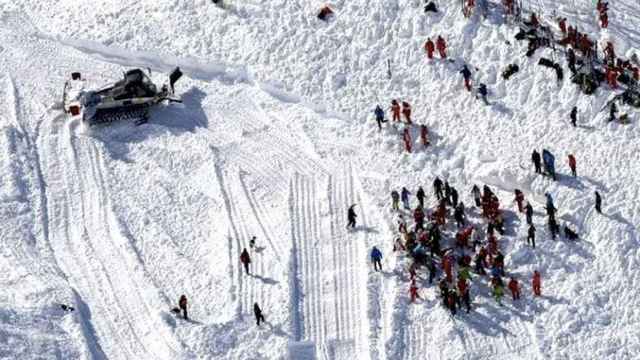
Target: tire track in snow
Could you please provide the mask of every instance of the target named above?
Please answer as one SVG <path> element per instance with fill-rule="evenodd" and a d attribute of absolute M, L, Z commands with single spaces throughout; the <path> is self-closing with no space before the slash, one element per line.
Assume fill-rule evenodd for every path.
<path fill-rule="evenodd" d="M 48 142 L 43 150 L 47 174 L 47 182 L 51 188 L 66 190 L 47 193 L 51 228 L 51 245 L 57 260 L 86 305 L 82 315 L 86 324 L 85 329 L 95 329 L 94 336 L 99 347 L 93 354 L 102 354 L 110 358 L 182 358 L 180 346 L 161 319 L 160 313 L 166 305 L 155 288 L 148 285 L 153 283 L 140 266 L 140 260 L 120 226 L 111 208 L 102 160 L 98 150 L 90 138 L 80 139 L 74 138 L 73 124 L 61 124 L 57 122 L 45 124 Z"/>

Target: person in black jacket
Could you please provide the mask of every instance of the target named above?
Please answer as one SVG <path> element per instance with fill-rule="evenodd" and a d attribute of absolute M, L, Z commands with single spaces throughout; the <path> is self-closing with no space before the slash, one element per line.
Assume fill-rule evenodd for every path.
<path fill-rule="evenodd" d="M 532 153 L 531 158 L 535 168 L 535 172 L 539 174 L 542 174 L 541 161 L 541 155 L 535 149 Z"/>
<path fill-rule="evenodd" d="M 433 184 L 434 188 L 434 192 L 437 199 L 437 200 L 441 200 L 443 197 L 443 184 L 441 180 L 437 176 Z"/>
<path fill-rule="evenodd" d="M 570 114 L 570 118 L 572 126 L 575 127 L 577 126 L 577 107 L 574 106 Z"/>
<path fill-rule="evenodd" d="M 349 207 L 347 216 L 348 218 L 348 223 L 347 227 L 355 228 L 356 224 L 356 220 L 357 216 L 354 209 L 355 205 L 355 204 Z"/>
<path fill-rule="evenodd" d="M 419 206 L 422 208 L 424 208 L 424 200 L 426 196 L 426 195 L 423 188 L 420 186 L 416 194 L 416 196 L 419 202 Z"/>
<path fill-rule="evenodd" d="M 257 324 L 257 326 L 260 326 L 260 321 L 265 322 L 265 319 L 262 313 L 262 311 L 257 303 L 254 303 L 254 307 L 253 309 Z"/>
<path fill-rule="evenodd" d="M 528 231 L 527 244 L 531 244 L 534 249 L 535 249 L 535 235 L 536 229 L 532 223 L 529 227 Z"/>
<path fill-rule="evenodd" d="M 526 220 L 527 224 L 532 225 L 533 208 L 532 207 L 530 203 L 527 203 L 525 210 Z"/>
<path fill-rule="evenodd" d="M 601 196 L 598 191 L 595 191 L 595 208 L 597 212 L 601 214 L 602 213 L 601 208 L 602 200 Z"/>

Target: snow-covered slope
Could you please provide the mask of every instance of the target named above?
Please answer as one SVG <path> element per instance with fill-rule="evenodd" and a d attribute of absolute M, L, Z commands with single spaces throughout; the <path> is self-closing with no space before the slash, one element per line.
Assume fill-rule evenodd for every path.
<path fill-rule="evenodd" d="M 225 11 L 205 1 L 38 1 L 0 2 L 0 125 L 1 231 L 0 358 L 231 359 L 267 358 L 452 359 L 520 358 L 633 359 L 640 350 L 638 225 L 640 221 L 640 181 L 636 178 L 640 129 L 636 112 L 630 125 L 608 124 L 600 110 L 613 94 L 605 85 L 592 97 L 581 94 L 567 77 L 558 85 L 553 72 L 535 65 L 541 56 L 552 57 L 548 49 L 525 58 L 525 45 L 512 40 L 517 29 L 502 21 L 500 4 L 491 1 L 489 17 L 464 19 L 457 4 L 442 4 L 440 14 L 425 17 L 419 1 L 335 1 L 336 19 L 325 24 L 314 17 L 320 1 L 231 1 Z M 453 318 L 441 307 L 436 288 L 421 280 L 423 301 L 409 305 L 407 259 L 392 252 L 396 215 L 389 209 L 389 192 L 404 186 L 429 188 L 436 175 L 447 179 L 470 205 L 472 184 L 492 185 L 507 209 L 508 232 L 501 240 L 508 272 L 524 280 L 525 300 L 498 306 L 490 297 L 486 278 L 472 281 L 473 312 Z M 149 67 L 159 83 L 176 64 L 187 73 L 177 86 L 185 103 L 154 110 L 151 123 L 136 127 L 126 122 L 87 131 L 58 110 L 62 84 L 74 70 L 97 85 L 115 80 L 124 68 Z M 622 55 L 640 49 L 640 35 L 632 25 L 640 20 L 640 6 L 633 0 L 611 3 L 611 29 L 599 33 L 591 0 L 565 2 L 541 1 L 531 4 L 551 21 L 553 10 L 600 40 L 613 39 Z M 403 125 L 389 125 L 380 133 L 371 119 L 375 103 L 386 105 L 393 98 L 404 98 L 413 105 L 416 123 L 429 125 L 434 145 L 425 149 L 416 141 L 414 154 L 405 154 L 400 143 Z M 561 222 L 574 225 L 583 237 L 581 242 L 553 241 L 547 233 L 543 214 L 544 192 L 553 194 Z M 526 224 L 510 203 L 514 187 L 522 189 L 535 207 L 539 241 L 536 251 L 525 245 Z M 544 147 L 556 154 L 560 182 L 536 176 L 528 167 L 530 151 Z M 472 65 L 474 80 L 489 85 L 491 106 L 485 106 L 464 91 L 458 72 L 463 61 Z M 422 48 L 425 39 L 439 35 L 447 37 L 453 62 L 427 61 Z M 259 245 L 252 253 L 252 276 L 245 276 L 237 257 L 255 235 Z M 182 293 L 189 297 L 191 321 L 180 320 L 169 312 Z M 368 254 L 374 244 L 384 252 L 384 273 L 371 272 Z M 542 270 L 544 297 L 532 299 L 529 279 L 534 269 Z M 359 226 L 353 233 L 344 229 L 347 206 L 357 203 Z M 256 328 L 251 310 L 257 301 L 266 313 L 267 325 Z M 507 64 L 516 62 L 522 70 L 507 82 L 499 76 Z M 604 195 L 604 215 L 598 215 L 592 207 L 594 189 Z M 565 159 L 570 152 L 578 158 L 578 178 L 571 178 Z M 571 107 L 580 107 L 580 129 L 567 125 Z M 59 303 L 74 305 L 75 313 L 62 312 Z M 471 222 L 484 224 L 476 211 L 470 210 Z"/>

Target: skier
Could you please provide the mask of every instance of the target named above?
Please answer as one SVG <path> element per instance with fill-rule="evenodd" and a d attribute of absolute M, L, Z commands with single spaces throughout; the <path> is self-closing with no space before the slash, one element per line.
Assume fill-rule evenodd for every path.
<path fill-rule="evenodd" d="M 532 224 L 530 224 L 528 231 L 527 244 L 530 244 L 530 242 L 532 246 L 535 250 L 535 235 L 536 229 L 534 225 Z"/>
<path fill-rule="evenodd" d="M 179 301 L 179 308 L 182 310 L 183 314 L 183 318 L 186 320 L 188 320 L 187 309 L 187 298 L 184 294 L 180 296 Z"/>
<path fill-rule="evenodd" d="M 571 170 L 573 176 L 575 177 L 577 176 L 576 169 L 576 160 L 573 154 L 569 154 L 568 156 L 568 160 L 569 166 Z"/>
<path fill-rule="evenodd" d="M 254 305 L 253 309 L 256 320 L 257 326 L 260 326 L 260 321 L 265 322 L 265 319 L 262 313 L 262 311 L 258 304 L 259 303 L 254 303 Z"/>
<path fill-rule="evenodd" d="M 394 122 L 399 122 L 400 120 L 400 106 L 397 100 L 393 99 L 391 103 L 392 105 L 391 104 L 392 117 Z"/>
<path fill-rule="evenodd" d="M 407 124 L 411 125 L 412 124 L 411 117 L 411 107 L 409 103 L 403 101 L 402 104 L 402 113 L 404 116 L 406 120 Z"/>
<path fill-rule="evenodd" d="M 381 271 L 382 269 L 381 265 L 382 255 L 381 251 L 375 246 L 372 248 L 371 255 L 371 259 L 373 263 L 375 272 L 376 271 Z"/>
<path fill-rule="evenodd" d="M 541 163 L 541 155 L 535 149 L 532 153 L 531 158 L 535 168 L 535 172 L 539 174 L 542 174 Z"/>
<path fill-rule="evenodd" d="M 534 273 L 533 277 L 532 282 L 533 291 L 535 296 L 541 296 L 541 276 L 538 270 L 535 270 Z"/>
<path fill-rule="evenodd" d="M 446 59 L 446 43 L 444 39 L 440 36 L 439 35 L 436 41 L 436 47 L 439 53 L 441 58 Z"/>
<path fill-rule="evenodd" d="M 481 201 L 480 190 L 477 185 L 474 184 L 471 192 L 472 192 L 476 206 L 476 207 L 480 207 L 481 205 Z"/>
<path fill-rule="evenodd" d="M 471 89 L 471 82 L 470 82 L 472 74 L 471 73 L 466 64 L 465 64 L 460 72 L 460 74 L 462 74 L 464 78 L 465 89 L 466 88 L 470 93 Z"/>
<path fill-rule="evenodd" d="M 488 92 L 486 85 L 483 83 L 481 83 L 478 88 L 478 93 L 483 101 L 485 105 L 489 105 L 487 98 Z"/>
<path fill-rule="evenodd" d="M 404 131 L 403 135 L 403 139 L 405 146 L 405 150 L 410 153 L 411 151 L 411 136 L 409 132 L 409 128 L 405 128 Z"/>
<path fill-rule="evenodd" d="M 426 52 L 429 59 L 433 59 L 433 54 L 435 50 L 435 46 L 433 42 L 430 38 L 428 38 L 424 46 Z"/>
<path fill-rule="evenodd" d="M 521 299 L 520 298 L 520 287 L 517 280 L 513 277 L 511 277 L 509 283 L 508 282 L 508 287 L 511 292 L 512 296 L 513 301 Z"/>
<path fill-rule="evenodd" d="M 405 188 L 407 187 L 403 187 L 401 191 L 401 201 L 402 199 L 404 209 L 409 210 L 411 209 L 409 200 L 409 196 L 411 193 Z"/>
<path fill-rule="evenodd" d="M 246 248 L 244 248 L 241 254 L 240 259 L 241 262 L 244 266 L 246 274 L 249 275 L 249 265 L 251 262 L 251 260 L 248 252 Z"/>
<path fill-rule="evenodd" d="M 443 197 L 443 188 L 442 190 L 443 185 L 442 181 L 438 178 L 440 177 L 436 177 L 433 184 L 434 188 L 434 192 L 437 199 L 437 200 L 441 200 Z"/>
<path fill-rule="evenodd" d="M 384 110 L 378 105 L 377 105 L 374 111 L 374 112 L 379 129 L 380 132 L 382 129 L 382 123 L 386 122 L 386 120 L 384 120 L 384 115 L 385 117 Z"/>
<path fill-rule="evenodd" d="M 577 126 L 577 108 L 578 107 L 574 106 L 570 114 L 570 118 L 572 126 L 575 127 Z"/>
<path fill-rule="evenodd" d="M 419 187 L 416 194 L 417 200 L 418 198 L 420 208 L 424 208 L 424 200 L 426 196 L 424 190 L 420 185 Z"/>
<path fill-rule="evenodd" d="M 347 213 L 348 222 L 347 227 L 355 228 L 356 224 L 356 220 L 357 216 L 354 209 L 355 205 L 355 203 L 348 208 L 348 215 Z"/>
<path fill-rule="evenodd" d="M 421 140 L 424 146 L 427 147 L 430 143 L 428 139 L 428 130 L 426 125 L 422 124 L 420 127 L 420 132 Z"/>
<path fill-rule="evenodd" d="M 601 196 L 598 191 L 595 191 L 595 208 L 597 212 L 601 214 L 602 212 L 601 210 L 602 200 Z"/>
<path fill-rule="evenodd" d="M 395 210 L 399 210 L 399 200 L 400 196 L 398 192 L 395 190 L 394 189 L 391 193 L 392 203 L 392 209 Z"/>
<path fill-rule="evenodd" d="M 524 195 L 521 190 L 517 189 L 515 189 L 515 200 L 513 200 L 517 203 L 518 209 L 519 212 L 522 213 L 524 212 L 523 204 L 524 200 L 525 200 Z"/>

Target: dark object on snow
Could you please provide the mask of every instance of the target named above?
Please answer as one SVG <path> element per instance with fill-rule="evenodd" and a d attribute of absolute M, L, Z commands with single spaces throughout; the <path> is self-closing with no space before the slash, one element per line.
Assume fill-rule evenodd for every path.
<path fill-rule="evenodd" d="M 438 12 L 436 4 L 432 1 L 431 1 L 429 2 L 428 2 L 424 9 L 424 12 L 432 12 L 436 13 Z"/>
<path fill-rule="evenodd" d="M 348 219 L 348 223 L 347 227 L 355 228 L 356 224 L 356 220 L 357 216 L 354 209 L 355 205 L 356 204 L 349 206 L 348 211 L 347 217 Z"/>
<path fill-rule="evenodd" d="M 326 21 L 327 20 L 334 14 L 333 10 L 327 6 L 324 6 L 320 11 L 317 16 L 320 20 Z"/>
<path fill-rule="evenodd" d="M 511 76 L 519 71 L 519 66 L 516 64 L 509 64 L 506 69 L 502 72 L 502 76 L 505 80 L 509 80 L 509 79 Z"/>
<path fill-rule="evenodd" d="M 640 92 L 633 90 L 629 89 L 627 90 L 621 94 L 621 97 L 624 103 L 637 108 L 640 108 Z"/>
<path fill-rule="evenodd" d="M 556 180 L 555 165 L 555 158 L 548 150 L 544 149 L 543 148 L 542 155 L 545 171 L 546 173 L 552 177 L 554 181 Z"/>
<path fill-rule="evenodd" d="M 64 311 L 71 312 L 75 310 L 74 307 L 63 304 L 60 304 L 61 309 Z"/>
<path fill-rule="evenodd" d="M 71 75 L 72 80 L 81 80 L 81 73 L 79 72 L 73 72 Z"/>
<path fill-rule="evenodd" d="M 569 240 L 574 240 L 574 241 L 579 239 L 578 234 L 565 225 L 564 229 L 564 233 L 565 237 Z"/>
<path fill-rule="evenodd" d="M 177 315 L 178 315 L 182 312 L 181 311 L 179 308 L 175 307 L 171 309 L 171 312 Z"/>
<path fill-rule="evenodd" d="M 185 320 L 188 320 L 187 307 L 187 300 L 186 295 L 182 294 L 179 300 L 179 307 L 183 312 L 183 316 Z"/>
<path fill-rule="evenodd" d="M 515 39 L 518 40 L 532 39 L 536 39 L 537 38 L 537 34 L 535 29 L 526 30 L 521 28 L 519 32 L 515 35 Z"/>
<path fill-rule="evenodd" d="M 552 68 L 555 70 L 557 77 L 558 81 L 562 81 L 563 79 L 563 71 L 560 65 L 548 59 L 544 58 L 540 58 L 538 64 L 545 67 Z"/>
<path fill-rule="evenodd" d="M 254 303 L 254 314 L 256 319 L 257 325 L 258 326 L 260 326 L 260 322 L 265 322 L 265 319 L 259 306 L 258 303 Z"/>
<path fill-rule="evenodd" d="M 590 95 L 594 94 L 597 89 L 599 85 L 599 81 L 593 74 L 583 73 L 577 73 L 572 79 L 573 82 L 577 84 L 580 88 L 586 95 Z"/>

